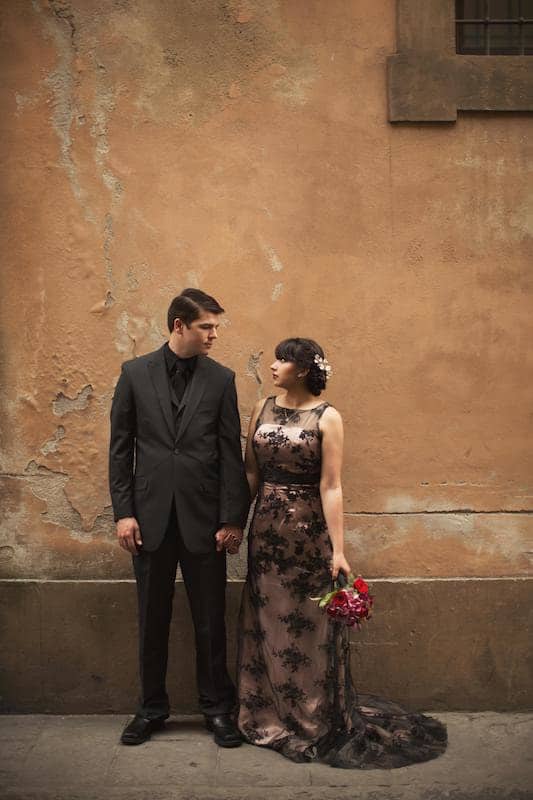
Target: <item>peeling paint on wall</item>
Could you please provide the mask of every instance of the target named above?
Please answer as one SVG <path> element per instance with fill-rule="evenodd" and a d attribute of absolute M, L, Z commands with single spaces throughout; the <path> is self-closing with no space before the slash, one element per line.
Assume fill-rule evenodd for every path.
<path fill-rule="evenodd" d="M 97 515 L 93 525 L 86 529 L 82 523 L 81 516 L 68 499 L 64 491 L 65 487 L 69 480 L 68 476 L 31 461 L 26 468 L 25 473 L 29 480 L 33 494 L 40 499 L 45 501 L 47 507 L 42 516 L 45 522 L 61 526 L 69 530 L 72 537 L 85 542 L 104 531 L 107 536 L 112 527 L 112 515 L 111 506 L 107 506 L 101 513 Z"/>
<path fill-rule="evenodd" d="M 271 268 L 274 272 L 278 272 L 283 270 L 283 265 L 277 254 L 273 248 L 265 244 L 262 244 L 262 247 L 268 259 Z"/>
<path fill-rule="evenodd" d="M 250 354 L 247 365 L 246 370 L 246 375 L 253 377 L 260 387 L 263 383 L 260 372 L 260 362 L 264 351 L 259 351 L 258 353 L 254 353 Z"/>
<path fill-rule="evenodd" d="M 71 129 L 78 112 L 75 103 L 75 78 L 76 72 L 74 67 L 75 33 L 74 17 L 68 3 L 63 3 L 58 0 L 50 0 L 49 6 L 52 15 L 36 0 L 32 0 L 32 6 L 42 21 L 47 36 L 54 41 L 58 56 L 58 64 L 55 70 L 46 77 L 45 83 L 52 91 L 53 97 L 51 122 L 60 143 L 60 162 L 66 173 L 74 196 L 83 209 L 85 220 L 95 223 L 95 215 L 88 202 L 88 197 L 81 185 L 79 172 L 72 154 L 73 144 Z"/>
<path fill-rule="evenodd" d="M 41 449 L 41 454 L 46 455 L 56 452 L 59 446 L 59 442 L 65 437 L 66 433 L 64 426 L 58 426 L 55 431 L 52 437 L 48 441 L 44 443 Z"/>
<path fill-rule="evenodd" d="M 281 283 L 276 283 L 273 289 L 271 297 L 272 301 L 274 301 L 278 300 L 283 290 L 283 284 Z"/>
<path fill-rule="evenodd" d="M 104 535 L 106 538 L 113 529 L 113 520 L 111 506 L 108 506 L 95 516 L 94 524 L 85 526 L 79 513 L 69 500 L 65 492 L 65 488 L 69 480 L 69 476 L 59 471 L 53 470 L 32 460 L 28 464 L 23 473 L 6 476 L 12 481 L 18 481 L 28 487 L 33 495 L 44 503 L 45 510 L 41 514 L 42 522 L 66 529 L 72 539 L 83 542 L 89 542 L 95 537 Z M 16 550 L 16 544 L 8 545 Z"/>
<path fill-rule="evenodd" d="M 81 389 L 74 398 L 65 395 L 61 390 L 52 403 L 53 411 L 56 416 L 62 416 L 73 411 L 78 411 L 86 409 L 88 406 L 90 398 L 93 392 L 93 387 L 89 384 Z"/>
<path fill-rule="evenodd" d="M 92 306 L 89 311 L 94 314 L 102 314 L 113 306 L 115 302 L 115 299 L 110 291 L 108 291 L 104 300 L 100 301 Z"/>
<path fill-rule="evenodd" d="M 103 249 L 104 259 L 106 267 L 106 275 L 112 291 L 117 292 L 117 286 L 115 279 L 111 254 L 111 250 L 114 239 L 113 222 L 113 218 L 111 213 L 107 213 L 105 217 Z"/>
<path fill-rule="evenodd" d="M 15 95 L 15 99 L 17 107 L 17 114 L 19 115 L 23 113 L 26 109 L 30 109 L 35 107 L 41 99 L 41 96 L 39 92 L 37 92 L 29 96 L 22 95 L 17 92 Z"/>

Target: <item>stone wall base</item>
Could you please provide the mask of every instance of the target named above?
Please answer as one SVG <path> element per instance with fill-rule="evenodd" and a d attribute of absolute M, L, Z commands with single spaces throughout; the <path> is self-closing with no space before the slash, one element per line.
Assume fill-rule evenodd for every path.
<path fill-rule="evenodd" d="M 533 708 L 533 669 L 531 651 L 533 580 L 520 578 L 470 579 L 383 579 L 370 581 L 376 598 L 374 619 L 361 631 L 352 633 L 353 675 L 359 690 L 389 697 L 414 708 L 440 710 L 523 710 Z M 2 631 L 0 710 L 7 712 L 98 713 L 134 711 L 137 693 L 136 591 L 133 581 L 54 581 L 0 580 L 0 623 Z M 168 689 L 175 714 L 197 712 L 193 636 L 183 584 L 177 583 L 170 646 Z M 228 632 L 230 668 L 235 662 L 237 616 L 243 582 L 228 583 Z"/>

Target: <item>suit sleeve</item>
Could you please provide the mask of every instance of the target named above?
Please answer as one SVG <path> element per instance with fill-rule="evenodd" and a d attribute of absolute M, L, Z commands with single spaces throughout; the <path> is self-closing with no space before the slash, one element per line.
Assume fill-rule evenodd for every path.
<path fill-rule="evenodd" d="M 220 464 L 220 523 L 237 526 L 243 528 L 246 524 L 250 503 L 250 494 L 244 466 L 241 445 L 241 428 L 234 375 L 226 385 L 220 408 L 218 431 L 218 444 Z"/>
<path fill-rule="evenodd" d="M 134 397 L 129 377 L 124 365 L 114 393 L 111 410 L 111 425 L 109 459 L 109 484 L 115 520 L 135 516 L 133 497 L 133 474 L 135 442 L 136 419 Z"/>

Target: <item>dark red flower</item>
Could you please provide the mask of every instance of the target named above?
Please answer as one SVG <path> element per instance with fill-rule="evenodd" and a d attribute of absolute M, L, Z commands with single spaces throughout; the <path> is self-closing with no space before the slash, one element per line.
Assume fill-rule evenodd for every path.
<path fill-rule="evenodd" d="M 354 581 L 353 588 L 356 589 L 359 593 L 366 594 L 367 594 L 369 588 L 367 584 L 362 578 L 363 577 L 359 577 Z"/>
<path fill-rule="evenodd" d="M 373 596 L 368 593 L 368 586 L 362 578 L 358 578 L 354 583 L 353 588 L 340 589 L 323 597 L 321 601 L 322 607 L 325 607 L 326 613 L 335 620 L 341 622 L 347 626 L 360 628 L 363 621 L 370 618 L 372 613 L 373 600 Z"/>
<path fill-rule="evenodd" d="M 330 603 L 336 606 L 342 606 L 346 604 L 349 598 L 349 594 L 347 590 L 343 589 L 337 592 L 331 599 Z"/>

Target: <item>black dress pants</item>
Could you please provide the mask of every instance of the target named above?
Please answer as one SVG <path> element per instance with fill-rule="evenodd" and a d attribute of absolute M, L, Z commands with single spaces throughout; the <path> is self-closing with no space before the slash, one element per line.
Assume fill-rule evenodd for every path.
<path fill-rule="evenodd" d="M 178 527 L 175 509 L 173 505 L 164 539 L 159 548 L 152 552 L 141 551 L 133 560 L 138 593 L 141 696 L 137 713 L 148 719 L 167 718 L 170 709 L 166 686 L 166 676 L 168 656 L 168 643 L 177 565 L 180 564 L 194 626 L 196 645 L 196 667 L 200 709 L 205 715 L 212 716 L 232 711 L 235 704 L 235 688 L 227 672 L 226 656 L 225 605 L 226 573 L 226 553 L 214 550 L 206 554 L 193 554 L 185 548 Z"/>

